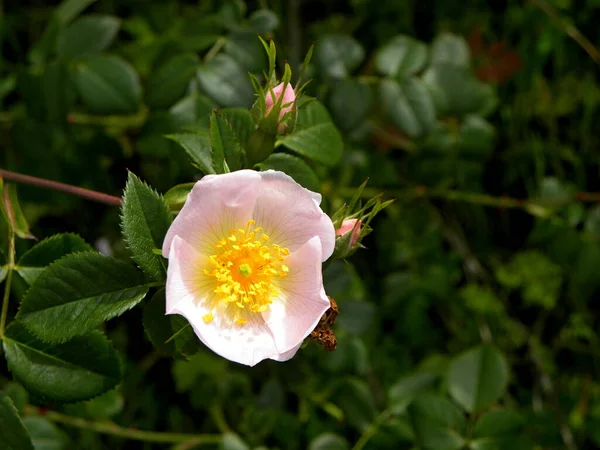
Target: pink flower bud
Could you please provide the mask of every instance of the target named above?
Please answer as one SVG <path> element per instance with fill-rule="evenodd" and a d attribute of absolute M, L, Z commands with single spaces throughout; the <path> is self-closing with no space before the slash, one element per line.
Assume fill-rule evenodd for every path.
<path fill-rule="evenodd" d="M 336 236 L 342 236 L 349 232 L 353 232 L 350 239 L 350 248 L 355 247 L 358 241 L 361 229 L 361 224 L 360 220 L 356 219 L 344 219 L 340 227 L 336 231 Z"/>
<path fill-rule="evenodd" d="M 279 115 L 280 122 L 284 115 L 291 111 L 294 106 L 293 102 L 295 101 L 295 94 L 291 84 L 287 83 L 284 90 L 285 83 L 281 83 L 272 89 L 272 92 L 268 91 L 265 99 L 266 103 L 266 108 L 265 115 L 269 114 L 282 95 L 283 95 L 281 102 L 281 109 Z M 285 127 L 280 126 L 280 133 Z"/>

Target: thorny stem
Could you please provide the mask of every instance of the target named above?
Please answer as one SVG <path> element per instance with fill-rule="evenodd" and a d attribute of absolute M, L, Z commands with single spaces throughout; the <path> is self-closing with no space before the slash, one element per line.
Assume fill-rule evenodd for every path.
<path fill-rule="evenodd" d="M 111 422 L 100 422 L 83 419 L 78 417 L 74 417 L 53 411 L 47 411 L 28 404 L 25 408 L 26 414 L 35 415 L 41 415 L 51 421 L 65 425 L 132 440 L 157 443 L 188 444 L 195 446 L 205 444 L 217 444 L 221 442 L 221 435 L 217 434 L 193 434 L 147 431 L 123 427 Z"/>
<path fill-rule="evenodd" d="M 62 183 L 17 173 L 2 169 L 0 169 L 0 177 L 3 177 L 7 180 L 54 190 L 63 192 L 90 200 L 114 206 L 121 206 L 121 199 L 118 197 Z"/>
<path fill-rule="evenodd" d="M 14 246 L 15 242 L 15 234 L 13 229 L 9 225 L 9 233 L 7 274 L 5 282 L 5 287 L 2 305 L 2 309 L 0 315 L 0 341 L 3 337 L 6 324 L 11 287 L 15 255 L 15 250 Z"/>

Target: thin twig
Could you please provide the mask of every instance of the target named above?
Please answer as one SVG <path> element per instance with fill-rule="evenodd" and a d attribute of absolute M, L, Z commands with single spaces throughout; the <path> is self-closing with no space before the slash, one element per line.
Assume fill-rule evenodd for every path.
<path fill-rule="evenodd" d="M 532 3 L 543 12 L 566 34 L 574 40 L 579 46 L 583 48 L 596 63 L 600 62 L 600 51 L 574 26 L 565 21 L 554 7 L 544 0 L 531 0 Z"/>
<path fill-rule="evenodd" d="M 101 422 L 93 421 L 67 415 L 53 411 L 46 411 L 35 406 L 27 405 L 25 409 L 26 414 L 33 415 L 40 415 L 51 421 L 65 425 L 132 440 L 160 443 L 188 443 L 196 445 L 207 444 L 217 444 L 221 442 L 221 435 L 217 434 L 194 434 L 147 431 L 122 427 L 112 422 Z"/>
<path fill-rule="evenodd" d="M 7 180 L 13 181 L 17 183 L 27 184 L 35 186 L 63 192 L 90 200 L 114 206 L 121 206 L 121 199 L 118 197 L 62 183 L 17 173 L 2 169 L 0 169 L 0 177 L 3 177 Z"/>

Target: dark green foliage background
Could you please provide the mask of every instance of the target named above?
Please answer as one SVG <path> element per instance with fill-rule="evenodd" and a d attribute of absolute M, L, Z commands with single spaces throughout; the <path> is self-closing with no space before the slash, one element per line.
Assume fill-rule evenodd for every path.
<path fill-rule="evenodd" d="M 477 0 L 398 0 L 182 1 L 105 0 L 56 2 L 0 0 L 0 168 L 122 196 L 130 169 L 133 212 L 147 199 L 155 202 L 151 214 L 164 232 L 170 220 L 140 180 L 163 194 L 176 184 L 191 182 L 203 175 L 172 135 L 197 130 L 207 133 L 212 108 L 251 107 L 254 99 L 248 71 L 258 76 L 267 69 L 267 58 L 256 34 L 277 43 L 279 70 L 287 59 L 295 74 L 311 44 L 316 43 L 306 92 L 326 105 L 316 123 L 329 114 L 345 140 L 341 160 L 327 146 L 338 135 L 330 128 L 309 148 L 288 135 L 280 144 L 308 159 L 303 165 L 281 152 L 259 168 L 288 168 L 305 186 L 322 191 L 326 210 L 333 214 L 368 176 L 366 195 L 397 199 L 372 222 L 374 230 L 348 264 L 337 260 L 325 270 L 326 292 L 337 300 L 341 311 L 335 328 L 339 349 L 329 354 L 311 342 L 286 364 L 266 361 L 251 369 L 224 360 L 198 345 L 180 317 L 156 321 L 163 293 L 155 290 L 139 306 L 100 327 L 120 354 L 124 379 L 117 388 L 90 401 L 71 404 L 51 403 L 34 389 L 28 395 L 14 379 L 3 357 L 0 363 L 0 423 L 11 427 L 11 440 L 29 448 L 13 409 L 17 408 L 36 448 L 49 441 L 58 449 L 159 449 L 167 444 L 139 442 L 52 423 L 33 414 L 29 405 L 45 406 L 68 415 L 140 429 L 180 433 L 222 433 L 222 442 L 197 448 L 322 450 L 367 449 L 592 449 L 600 447 L 600 349 L 598 300 L 600 291 L 599 65 L 564 30 L 571 23 L 593 43 L 600 45 L 600 1 L 592 0 L 481 1 Z M 137 251 L 135 260 L 152 280 L 164 278 L 163 262 L 146 244 L 161 245 L 152 233 L 125 244 L 121 234 L 119 209 L 36 187 L 18 185 L 19 200 L 34 235 L 43 240 L 57 233 L 76 233 L 99 250 L 125 262 Z M 41 266 L 35 252 L 24 259 L 13 280 L 9 318 L 15 318 L 19 303 Z M 62 354 L 61 346 L 42 343 L 15 323 L 5 337 L 13 352 L 24 352 L 25 344 Z M 89 249 L 74 236 L 44 244 L 59 253 L 44 265 L 75 249 Z M 88 338 L 104 353 L 108 344 L 96 331 L 70 343 L 81 353 Z M 161 341 L 184 327 L 179 340 L 154 347 L 146 331 Z M 97 324 L 90 322 L 64 332 L 76 337 Z M 18 239 L 17 260 L 35 243 Z M 6 223 L 0 223 L 0 244 L 6 250 Z M 131 281 L 140 292 L 156 286 Z M 118 313 L 135 306 L 139 298 L 133 297 Z M 102 373 L 97 385 L 112 377 Z"/>

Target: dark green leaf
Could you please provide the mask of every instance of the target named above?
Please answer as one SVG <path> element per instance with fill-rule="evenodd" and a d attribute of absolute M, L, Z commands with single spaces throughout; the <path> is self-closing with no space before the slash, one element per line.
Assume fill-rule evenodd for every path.
<path fill-rule="evenodd" d="M 28 416 L 23 419 L 24 424 L 31 437 L 35 450 L 68 450 L 72 444 L 67 434 L 54 424 L 44 417 L 34 416 Z"/>
<path fill-rule="evenodd" d="M 309 445 L 308 450 L 349 450 L 350 448 L 349 444 L 345 438 L 334 433 L 326 432 L 321 434 L 311 441 Z"/>
<path fill-rule="evenodd" d="M 433 395 L 427 394 L 419 397 L 409 406 L 408 413 L 414 428 L 415 437 L 419 446 L 424 449 L 431 450 L 457 450 L 463 448 L 465 441 L 462 436 L 465 426 L 465 421 L 464 417 L 459 409 L 447 399 Z"/>
<path fill-rule="evenodd" d="M 470 52 L 468 44 L 464 38 L 450 33 L 442 33 L 432 42 L 431 50 L 430 65 L 443 65 L 448 64 L 468 68 L 470 63 Z"/>
<path fill-rule="evenodd" d="M 66 405 L 64 409 L 67 414 L 94 420 L 106 420 L 118 414 L 122 411 L 124 404 L 124 400 L 122 395 L 118 389 L 113 389 L 90 400 L 79 402 L 74 404 Z"/>
<path fill-rule="evenodd" d="M 89 399 L 112 389 L 121 380 L 121 369 L 118 356 L 110 343 L 101 333 L 93 332 L 87 335 L 75 338 L 63 344 L 53 344 L 45 343 L 35 337 L 20 323 L 14 322 L 7 328 L 4 338 L 3 345 L 9 367 L 14 377 L 30 392 L 44 399 L 50 399 L 62 402 L 71 402 Z"/>
<path fill-rule="evenodd" d="M 279 138 L 276 145 L 283 145 L 292 150 L 308 158 L 330 166 L 337 164 L 341 157 L 343 150 L 343 141 L 339 132 L 333 123 L 325 107 L 319 102 L 315 100 L 310 102 L 308 105 L 299 109 L 296 127 L 292 133 Z"/>
<path fill-rule="evenodd" d="M 261 43 L 254 32 L 242 31 L 230 34 L 225 44 L 225 51 L 235 59 L 238 64 L 248 72 L 261 72 L 266 68 L 267 60 L 267 56 Z"/>
<path fill-rule="evenodd" d="M 357 68 L 364 58 L 365 53 L 360 43 L 350 36 L 346 35 L 324 35 L 317 43 L 315 49 L 315 60 L 322 72 L 330 78 L 339 79 L 343 79 L 350 75 L 353 70 Z"/>
<path fill-rule="evenodd" d="M 337 83 L 332 86 L 331 94 L 329 100 L 330 109 L 335 122 L 343 131 L 350 132 L 360 126 L 366 118 L 371 106 L 372 100 L 372 95 L 371 88 L 367 85 L 355 79 L 348 79 Z M 359 98 L 362 100 L 358 102 L 354 100 Z"/>
<path fill-rule="evenodd" d="M 67 255 L 50 265 L 37 279 L 24 296 L 17 317 L 25 326 L 43 340 L 50 342 L 60 342 L 85 333 L 109 319 L 119 315 L 133 307 L 142 300 L 148 290 L 141 273 L 132 266 L 107 256 L 95 253 L 86 252 Z"/>
<path fill-rule="evenodd" d="M 163 257 L 154 253 L 153 249 L 161 249 L 164 238 L 172 222 L 172 216 L 163 198 L 150 187 L 130 171 L 124 193 L 121 214 L 121 226 L 124 239 L 132 253 L 134 260 L 149 278 L 156 280 L 165 280 L 166 270 Z"/>
<path fill-rule="evenodd" d="M 262 34 L 271 32 L 279 26 L 279 19 L 277 15 L 272 11 L 267 9 L 259 9 L 251 14 L 248 19 L 248 29 L 256 33 Z M 259 40 L 255 38 L 257 41 Z"/>
<path fill-rule="evenodd" d="M 14 184 L 4 183 L 2 178 L 0 175 L 0 209 L 4 218 L 15 234 L 21 238 L 30 239 L 36 239 L 29 230 L 29 226 L 19 204 L 18 200 L 16 187 Z"/>
<path fill-rule="evenodd" d="M 183 206 L 186 200 L 189 193 L 195 184 L 194 181 L 190 183 L 186 183 L 175 186 L 165 193 L 164 199 L 171 212 L 178 212 Z"/>
<path fill-rule="evenodd" d="M 519 434 L 525 424 L 525 419 L 520 413 L 510 410 L 491 410 L 480 417 L 476 424 L 472 435 L 474 438 L 495 437 L 500 437 L 512 434 L 514 435 Z"/>
<path fill-rule="evenodd" d="M 367 383 L 363 380 L 356 378 L 350 378 L 344 382 L 338 394 L 339 396 L 338 403 L 340 407 L 344 412 L 346 418 L 350 424 L 360 430 L 366 429 L 374 420 L 377 412 L 372 393 Z"/>
<path fill-rule="evenodd" d="M 31 440 L 18 414 L 17 410 L 8 396 L 0 391 L 0 430 L 2 430 L 0 437 L 0 450 L 33 450 L 34 448 Z"/>
<path fill-rule="evenodd" d="M 130 64 L 116 56 L 99 55 L 77 65 L 75 80 L 78 90 L 87 108 L 94 114 L 126 114 L 138 112 L 141 94 L 141 90 L 138 75 Z"/>
<path fill-rule="evenodd" d="M 77 252 L 88 251 L 93 251 L 93 248 L 88 244 L 78 235 L 69 233 L 58 234 L 44 240 L 37 244 L 21 256 L 15 267 L 16 272 L 30 285 L 34 282 L 45 268 L 56 260 L 68 254 Z"/>
<path fill-rule="evenodd" d="M 392 77 L 402 77 L 414 75 L 423 69 L 427 61 L 428 55 L 427 46 L 423 43 L 411 37 L 401 35 L 394 38 L 379 50 L 375 57 L 375 65 L 378 71 L 383 74 Z"/>
<path fill-rule="evenodd" d="M 389 403 L 394 413 L 402 413 L 415 397 L 424 391 L 432 388 L 434 383 L 438 377 L 434 374 L 430 372 L 417 372 L 417 373 L 405 376 L 401 378 L 395 383 L 391 387 L 389 391 Z"/>
<path fill-rule="evenodd" d="M 152 74 L 149 79 L 146 90 L 146 100 L 149 107 L 156 109 L 167 108 L 172 105 L 185 94 L 191 80 L 198 69 L 199 61 L 195 54 L 188 53 L 175 56 L 169 60 L 157 71 Z"/>
<path fill-rule="evenodd" d="M 212 98 L 220 105 L 224 107 L 249 107 L 252 101 L 254 93 L 252 86 L 246 71 L 229 55 L 220 54 L 199 68 L 197 75 L 200 87 Z"/>
<path fill-rule="evenodd" d="M 98 53 L 110 46 L 118 31 L 120 26 L 120 20 L 113 16 L 94 14 L 90 14 L 82 17 L 76 20 L 59 35 L 57 46 L 58 56 L 69 59 L 88 54 Z"/>
<path fill-rule="evenodd" d="M 398 129 L 411 137 L 418 137 L 423 135 L 428 132 L 435 123 L 436 113 L 434 105 L 428 91 L 423 83 L 418 78 L 408 78 L 401 81 L 385 80 L 382 81 L 379 88 L 380 100 L 390 119 Z"/>
<path fill-rule="evenodd" d="M 201 170 L 206 174 L 214 174 L 216 172 L 213 166 L 213 162 L 212 149 L 210 143 L 210 139 L 207 133 L 195 132 L 197 133 L 182 133 L 166 135 L 166 137 L 178 143 L 186 152 L 192 160 L 195 166 Z"/>
<path fill-rule="evenodd" d="M 220 450 L 250 450 L 250 447 L 236 434 L 232 432 L 225 432 L 222 437 L 222 441 L 220 446 Z"/>
<path fill-rule="evenodd" d="M 210 139 L 213 152 L 213 167 L 215 167 L 218 173 L 222 172 L 221 168 L 223 164 L 222 155 L 225 158 L 227 165 L 231 171 L 239 170 L 242 166 L 241 153 L 241 148 L 239 140 L 230 123 L 225 119 L 221 113 L 214 111 L 210 118 Z"/>
<path fill-rule="evenodd" d="M 492 405 L 504 392 L 508 381 L 508 367 L 503 355 L 496 349 L 490 346 L 480 346 L 466 352 L 453 361 L 448 369 L 447 382 L 451 396 L 471 414 Z"/>
<path fill-rule="evenodd" d="M 148 337 L 154 346 L 160 351 L 173 356 L 182 357 L 189 357 L 203 347 L 190 324 L 183 316 L 177 315 L 165 315 L 166 306 L 165 289 L 160 289 L 144 307 L 143 316 L 143 323 Z"/>
<path fill-rule="evenodd" d="M 440 64 L 429 68 L 423 76 L 423 80 L 427 86 L 439 115 L 462 115 L 472 113 L 477 113 L 486 109 L 489 103 L 494 100 L 489 98 L 495 96 L 489 89 L 474 76 L 468 68 L 449 64 Z"/>
<path fill-rule="evenodd" d="M 319 180 L 317 176 L 310 166 L 300 158 L 286 153 L 272 153 L 266 160 L 259 164 L 260 170 L 266 170 L 271 169 L 280 171 L 285 173 L 292 177 L 297 182 L 309 190 L 316 192 L 320 192 L 321 189 Z"/>

